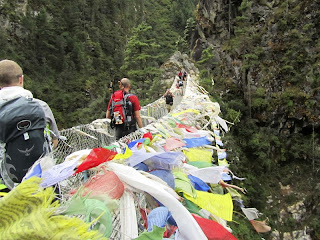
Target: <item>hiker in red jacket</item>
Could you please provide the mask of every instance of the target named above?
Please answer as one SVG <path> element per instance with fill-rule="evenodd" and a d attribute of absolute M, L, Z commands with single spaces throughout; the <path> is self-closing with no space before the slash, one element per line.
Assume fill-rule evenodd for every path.
<path fill-rule="evenodd" d="M 136 95 L 129 93 L 131 85 L 129 79 L 124 78 L 119 81 L 120 90 L 113 93 L 111 98 L 109 102 L 106 114 L 106 118 L 111 119 L 111 127 L 115 127 L 115 136 L 117 141 L 124 136 L 129 134 L 137 130 L 136 123 L 137 123 L 139 128 L 143 127 L 141 118 L 140 113 L 140 109 L 141 109 L 139 101 Z"/>

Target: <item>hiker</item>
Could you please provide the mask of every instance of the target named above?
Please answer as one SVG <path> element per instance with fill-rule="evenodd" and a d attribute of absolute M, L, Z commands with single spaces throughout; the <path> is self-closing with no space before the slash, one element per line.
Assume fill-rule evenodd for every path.
<path fill-rule="evenodd" d="M 173 104 L 173 100 L 174 96 L 173 93 L 171 93 L 170 89 L 167 89 L 167 90 L 163 96 L 166 100 L 166 103 L 167 111 L 170 112 L 172 108 Z"/>
<path fill-rule="evenodd" d="M 175 76 L 174 81 L 177 83 L 175 85 L 176 89 L 174 91 L 174 95 L 177 96 L 182 96 L 182 89 L 180 89 L 179 84 L 179 82 L 180 80 L 178 76 Z"/>
<path fill-rule="evenodd" d="M 0 112 L 0 153 L 0 174 L 8 188 L 12 189 L 16 183 L 20 183 L 22 179 L 34 162 L 51 151 L 52 146 L 54 148 L 58 145 L 59 132 L 54 117 L 50 108 L 46 102 L 34 98 L 31 92 L 23 88 L 23 70 L 16 62 L 9 60 L 2 60 L 0 63 Z"/>
<path fill-rule="evenodd" d="M 176 85 L 179 90 L 180 88 L 183 93 L 183 90 L 182 89 L 184 84 L 183 83 L 182 76 L 180 79 L 180 76 L 177 80 L 177 81 Z"/>
<path fill-rule="evenodd" d="M 131 87 L 129 79 L 124 78 L 119 81 L 119 88 L 121 89 L 113 93 L 108 105 L 106 114 L 106 118 L 111 119 L 111 127 L 115 127 L 115 136 L 117 141 L 124 136 L 129 134 L 137 130 L 136 123 L 137 123 L 139 128 L 143 127 L 141 118 L 140 113 L 140 109 L 141 109 L 139 101 L 136 95 L 129 93 Z"/>
<path fill-rule="evenodd" d="M 183 74 L 183 81 L 186 81 L 187 79 L 187 73 L 184 69 Z"/>
<path fill-rule="evenodd" d="M 113 90 L 113 83 L 111 80 L 108 86 L 108 89 L 112 94 Z"/>
<path fill-rule="evenodd" d="M 182 80 L 183 75 L 181 69 L 178 74 L 179 79 Z"/>

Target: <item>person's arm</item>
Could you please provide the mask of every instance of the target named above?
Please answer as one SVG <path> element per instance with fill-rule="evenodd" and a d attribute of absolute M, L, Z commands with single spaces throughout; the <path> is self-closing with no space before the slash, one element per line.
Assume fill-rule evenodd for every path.
<path fill-rule="evenodd" d="M 49 126 L 49 128 L 51 132 L 50 137 L 51 135 L 51 143 L 53 144 L 53 148 L 56 148 L 58 144 L 58 140 L 60 136 L 60 135 L 55 119 L 51 109 L 47 103 L 43 101 L 38 99 L 33 99 L 40 104 L 45 114 L 46 120 L 46 122 Z"/>
<path fill-rule="evenodd" d="M 111 103 L 111 99 L 110 98 L 108 105 L 106 113 L 106 117 L 107 119 L 111 119 L 110 108 Z"/>
<path fill-rule="evenodd" d="M 110 111 L 108 110 L 107 109 L 106 116 L 107 119 L 111 119 Z"/>
<path fill-rule="evenodd" d="M 132 95 L 129 100 L 130 100 L 133 106 L 133 110 L 134 116 L 139 128 L 142 128 L 143 127 L 142 120 L 140 115 L 140 111 L 141 107 L 140 106 L 139 99 L 136 97 L 138 96 Z"/>
<path fill-rule="evenodd" d="M 140 129 L 141 128 L 143 127 L 142 120 L 140 114 L 140 110 L 134 112 L 135 118 Z"/>
<path fill-rule="evenodd" d="M 52 139 L 53 149 L 55 149 L 57 147 L 58 143 L 58 139 Z"/>
<path fill-rule="evenodd" d="M 51 137 L 51 140 L 53 148 L 54 150 L 58 145 L 58 140 L 60 136 L 60 133 L 59 133 L 55 119 L 50 109 L 51 114 L 52 114 L 51 123 L 49 125 L 49 129 L 54 133 Z"/>

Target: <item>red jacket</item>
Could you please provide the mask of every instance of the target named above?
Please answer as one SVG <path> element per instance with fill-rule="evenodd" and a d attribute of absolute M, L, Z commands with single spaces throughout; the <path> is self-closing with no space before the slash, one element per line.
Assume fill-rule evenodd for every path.
<path fill-rule="evenodd" d="M 137 97 L 137 96 L 132 94 L 132 95 L 129 96 L 128 99 L 132 104 L 133 106 L 133 110 L 134 112 L 140 110 L 141 108 L 139 101 Z M 123 97 L 123 91 L 121 90 L 119 90 L 115 92 L 112 95 L 112 97 L 114 101 L 118 101 L 122 99 Z M 110 98 L 108 105 L 107 110 L 110 110 L 111 100 Z"/>

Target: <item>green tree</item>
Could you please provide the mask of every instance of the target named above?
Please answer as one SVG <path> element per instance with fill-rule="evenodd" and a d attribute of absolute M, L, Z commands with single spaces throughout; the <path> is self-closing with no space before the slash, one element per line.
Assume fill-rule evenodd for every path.
<path fill-rule="evenodd" d="M 149 91 L 150 87 L 155 80 L 161 72 L 157 60 L 159 56 L 158 54 L 159 44 L 156 43 L 154 38 L 152 38 L 152 27 L 144 22 L 143 22 L 133 29 L 133 35 L 129 38 L 127 46 L 125 52 L 124 64 L 121 68 L 126 74 L 133 82 L 134 87 L 138 94 L 142 99 L 146 99 L 151 102 L 152 98 Z"/>
<path fill-rule="evenodd" d="M 183 21 L 178 25 L 173 24 L 175 14 L 172 10 L 171 0 L 112 0 L 108 1 L 100 0 L 71 0 L 67 1 L 59 0 L 29 0 L 24 6 L 25 13 L 21 13 L 21 3 L 17 1 L 5 1 L 0 10 L 4 26 L 0 31 L 0 41 L 1 45 L 0 54 L 1 59 L 8 58 L 16 61 L 24 68 L 25 82 L 25 87 L 33 92 L 34 96 L 48 102 L 56 118 L 59 128 L 65 128 L 90 122 L 95 119 L 103 117 L 110 94 L 106 87 L 110 81 L 116 81 L 123 77 L 120 67 L 124 65 L 125 52 L 129 37 L 133 35 L 132 30 L 142 22 L 147 22 L 153 28 L 148 31 L 147 42 L 149 50 L 144 47 L 139 62 L 143 64 L 142 58 L 146 58 L 147 64 L 142 65 L 146 75 L 140 72 L 140 82 L 147 91 L 143 95 L 147 102 L 157 97 L 161 87 L 161 82 L 156 79 L 158 68 L 175 50 L 175 42 L 184 29 Z M 195 5 L 188 3 L 195 1 L 190 1 L 181 7 L 181 14 L 190 17 L 189 13 L 193 11 Z M 152 38 L 156 45 L 152 46 L 151 42 Z"/>

